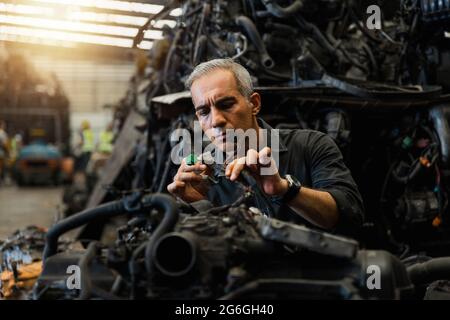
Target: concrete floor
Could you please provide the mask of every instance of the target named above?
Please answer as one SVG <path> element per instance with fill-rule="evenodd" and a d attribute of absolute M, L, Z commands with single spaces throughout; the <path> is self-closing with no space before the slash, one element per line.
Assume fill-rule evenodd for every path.
<path fill-rule="evenodd" d="M 3 239 L 12 234 L 15 230 L 23 228 L 29 225 L 36 225 L 44 227 L 48 227 L 52 225 L 62 208 L 62 197 L 63 187 L 49 187 L 45 186 L 33 187 L 19 187 L 12 185 L 0 185 L 0 186 L 0 239 Z"/>

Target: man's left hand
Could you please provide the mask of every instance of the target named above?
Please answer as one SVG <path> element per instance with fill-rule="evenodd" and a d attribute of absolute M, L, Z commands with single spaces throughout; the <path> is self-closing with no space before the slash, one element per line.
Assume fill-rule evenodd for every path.
<path fill-rule="evenodd" d="M 247 152 L 246 157 L 237 158 L 227 165 L 225 172 L 226 177 L 233 181 L 237 180 L 242 171 L 245 169 L 252 175 L 258 184 L 265 193 L 270 196 L 282 196 L 288 191 L 288 182 L 280 176 L 274 160 L 271 156 L 271 150 L 268 146 L 259 151 L 259 152 L 253 149 L 249 149 Z M 269 175 L 265 174 L 261 174 L 263 168 L 270 168 L 271 168 Z"/>

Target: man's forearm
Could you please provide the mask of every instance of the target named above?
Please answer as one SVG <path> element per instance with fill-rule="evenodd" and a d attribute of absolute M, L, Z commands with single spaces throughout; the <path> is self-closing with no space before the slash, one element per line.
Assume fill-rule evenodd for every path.
<path fill-rule="evenodd" d="M 310 189 L 305 187 L 302 187 L 298 195 L 288 203 L 289 207 L 305 219 L 313 224 L 325 229 L 331 229 L 335 227 L 339 218 L 339 214 L 335 200 L 328 192 Z"/>

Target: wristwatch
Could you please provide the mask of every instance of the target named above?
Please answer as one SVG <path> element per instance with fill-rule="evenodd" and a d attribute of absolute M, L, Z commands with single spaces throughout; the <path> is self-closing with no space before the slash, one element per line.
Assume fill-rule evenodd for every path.
<path fill-rule="evenodd" d="M 282 202 L 284 203 L 288 203 L 289 202 L 296 197 L 300 190 L 302 186 L 300 182 L 293 176 L 288 174 L 283 177 L 288 181 L 288 189 L 287 191 L 282 198 Z"/>

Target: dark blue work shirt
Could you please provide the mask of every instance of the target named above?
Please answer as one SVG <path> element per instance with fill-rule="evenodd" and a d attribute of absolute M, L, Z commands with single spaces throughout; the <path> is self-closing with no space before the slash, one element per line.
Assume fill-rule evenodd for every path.
<path fill-rule="evenodd" d="M 268 137 L 266 145 L 272 148 L 272 153 L 279 152 L 278 170 L 281 176 L 288 174 L 296 177 L 305 187 L 328 192 L 336 202 L 339 213 L 339 221 L 333 232 L 339 234 L 355 237 L 358 237 L 363 220 L 363 202 L 357 186 L 343 160 L 342 154 L 331 137 L 318 131 L 298 129 L 294 130 L 286 129 L 275 130 L 262 120 L 258 119 L 260 128 L 267 129 Z M 310 223 L 287 206 L 280 203 L 276 198 L 267 197 L 260 189 L 254 198 L 254 206 L 258 207 L 263 213 L 281 220 L 302 224 L 312 227 Z M 216 206 L 234 203 L 243 193 L 243 189 L 240 184 L 221 177 L 216 184 L 212 184 L 208 194 L 208 199 Z M 278 147 L 270 145 L 272 133 L 278 135 L 279 142 Z"/>

